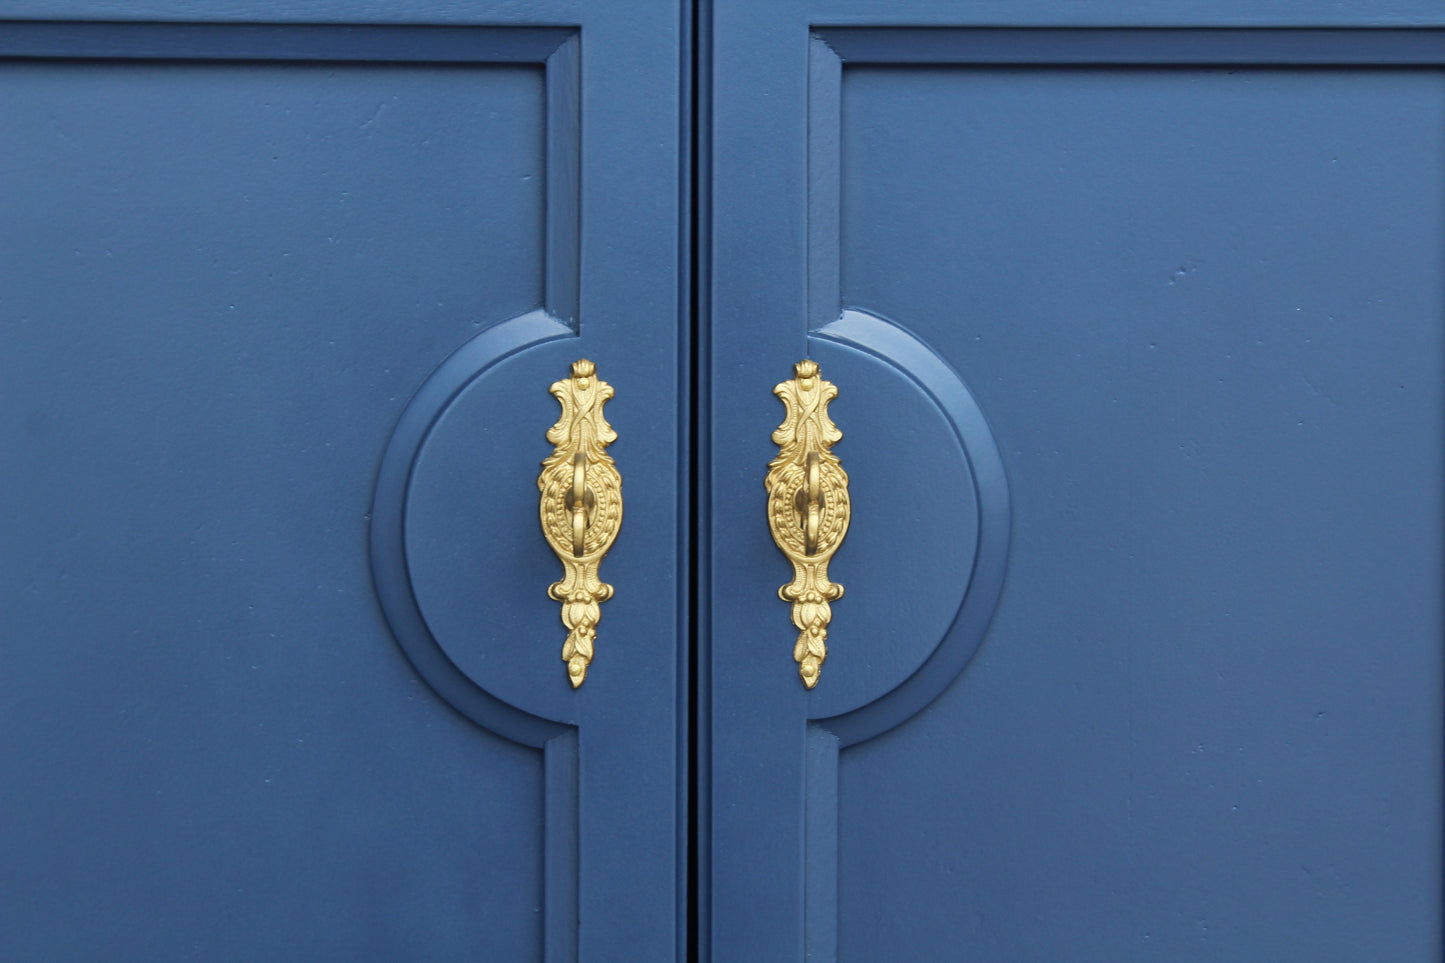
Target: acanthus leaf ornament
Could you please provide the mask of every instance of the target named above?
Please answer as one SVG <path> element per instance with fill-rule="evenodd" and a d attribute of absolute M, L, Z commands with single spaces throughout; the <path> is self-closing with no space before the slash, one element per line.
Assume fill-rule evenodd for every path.
<path fill-rule="evenodd" d="M 827 566 L 847 532 L 851 513 L 847 475 L 831 448 L 843 435 L 828 416 L 827 405 L 839 394 L 835 385 L 821 378 L 819 366 L 809 359 L 794 365 L 795 378 L 778 384 L 773 390 L 786 406 L 785 419 L 771 437 L 781 450 L 770 464 L 765 483 L 768 493 L 768 521 L 775 543 L 794 565 L 794 579 L 779 589 L 779 598 L 792 603 L 792 621 L 799 634 L 793 653 L 804 685 L 811 690 L 816 684 L 826 654 L 827 629 L 832 615 L 830 603 L 842 597 L 844 588 L 828 579 Z"/>
<path fill-rule="evenodd" d="M 561 652 L 572 687 L 581 686 L 593 657 L 601 603 L 613 596 L 613 586 L 600 581 L 599 564 L 614 542 L 622 518 L 621 479 L 613 459 L 604 450 L 618 437 L 603 415 L 603 404 L 615 395 L 612 386 L 597 378 L 594 364 L 582 358 L 572 365 L 571 378 L 553 383 L 549 389 L 562 406 L 561 417 L 545 436 L 556 448 L 543 463 L 539 478 L 541 526 L 547 541 L 563 565 L 564 577 L 549 587 L 548 596 L 561 603 L 561 620 L 569 631 Z"/>

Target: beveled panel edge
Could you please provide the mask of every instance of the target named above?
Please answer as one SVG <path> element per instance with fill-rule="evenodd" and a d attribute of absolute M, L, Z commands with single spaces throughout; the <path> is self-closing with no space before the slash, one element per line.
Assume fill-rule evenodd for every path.
<path fill-rule="evenodd" d="M 60 59 L 364 62 L 391 63 L 543 63 L 578 31 L 570 27 L 521 27 L 357 24 L 185 22 L 139 23 L 128 22 L 0 20 L 0 58 Z"/>
<path fill-rule="evenodd" d="M 838 953 L 838 907 L 839 885 L 838 860 L 839 834 L 839 738 L 825 726 L 809 722 L 806 736 L 804 850 L 805 857 L 804 928 L 805 957 L 810 961 L 836 961 Z"/>
<path fill-rule="evenodd" d="M 826 43 L 843 62 L 878 65 L 970 65 L 1311 66 L 1424 66 L 1445 64 L 1445 28 L 1431 25 L 1414 28 L 1350 27 L 879 27 L 815 25 L 812 36 Z"/>
<path fill-rule="evenodd" d="M 572 31 L 545 58 L 545 145 L 544 306 L 549 313 L 576 331 L 579 325 L 580 293 L 581 121 L 581 79 L 580 36 Z"/>
<path fill-rule="evenodd" d="M 543 958 L 546 963 L 573 963 L 579 958 L 580 783 L 579 733 L 575 727 L 567 727 L 547 741 L 543 749 L 544 760 L 543 901 Z"/>
<path fill-rule="evenodd" d="M 807 311 L 809 330 L 815 330 L 838 319 L 841 302 L 841 203 L 842 61 L 834 49 L 819 35 L 810 37 L 807 121 L 807 267 Z"/>

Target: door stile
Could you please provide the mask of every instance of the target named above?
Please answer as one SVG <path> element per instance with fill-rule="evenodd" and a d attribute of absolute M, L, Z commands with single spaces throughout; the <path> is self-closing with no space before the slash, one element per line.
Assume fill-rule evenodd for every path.
<path fill-rule="evenodd" d="M 272 941 L 324 956 L 388 955 L 400 941 L 432 958 L 541 955 L 549 961 L 683 956 L 687 950 L 690 459 L 689 204 L 689 39 L 674 0 L 630 0 L 587 11 L 572 3 L 413 4 L 387 13 L 345 1 L 318 15 L 277 0 L 235 8 L 156 1 L 121 24 L 103 1 L 26 0 L 0 26 L 7 120 L 24 132 L 48 96 L 58 105 L 46 135 L 16 137 L 13 245 L 7 245 L 7 302 L 38 323 L 7 330 L 8 357 L 34 357 L 17 405 L 62 412 L 88 430 L 124 415 L 130 421 L 46 463 L 43 442 L 17 435 L 18 499 L 35 521 L 10 542 L 20 566 L 112 564 L 113 577 L 78 605 L 36 609 L 0 651 L 39 708 L 66 720 L 64 738 L 44 745 L 12 725 L 4 796 L 21 804 L 5 843 L 9 881 L 34 893 L 36 912 L 0 939 L 11 953 L 139 954 L 221 945 L 263 957 Z M 615 584 L 585 688 L 573 691 L 557 654 L 565 635 L 547 588 L 555 564 L 537 527 L 535 473 L 556 408 L 546 388 L 583 356 L 610 382 L 628 516 L 603 577 Z M 115 852 L 104 872 L 76 870 L 80 849 L 67 825 L 84 825 Z M 78 492 L 108 462 L 122 464 L 102 515 Z M 45 807 L 31 787 L 66 780 L 96 787 Z M 148 341 L 101 404 L 94 403 L 116 357 Z M 73 659 L 76 703 L 44 671 Z M 67 511 L 86 515 L 74 542 L 56 539 Z M 168 797 L 143 781 L 160 756 Z M 191 752 L 199 739 L 225 736 L 225 752 Z M 110 743 L 106 773 L 81 762 Z M 75 898 L 85 893 L 86 927 L 70 924 Z M 27 196 L 55 197 L 43 215 L 26 208 Z"/>
<path fill-rule="evenodd" d="M 709 173 L 719 202 L 708 231 L 714 268 L 708 300 L 720 322 L 712 329 L 711 438 L 714 519 L 707 519 L 714 557 L 707 582 L 716 598 L 705 623 L 712 636 L 698 653 L 707 663 L 713 700 L 705 719 L 711 735 L 710 781 L 714 818 L 704 829 L 713 858 L 706 871 L 715 888 L 708 900 L 717 925 L 706 933 L 706 946 L 720 958 L 834 959 L 841 953 L 876 955 L 888 921 L 867 918 L 882 885 L 869 879 L 862 858 L 886 869 L 899 892 L 908 892 L 911 856 L 921 872 L 940 853 L 929 907 L 937 931 L 901 925 L 911 943 L 937 950 L 1017 953 L 1034 939 L 1068 939 L 1059 933 L 1031 933 L 1023 909 L 1002 928 L 981 908 L 1001 906 L 987 877 L 951 878 L 962 857 L 997 868 L 1000 878 L 1017 869 L 1007 857 L 991 864 L 974 854 L 988 851 L 989 837 L 952 812 L 925 813 L 916 801 L 920 786 L 949 785 L 964 810 L 988 814 L 1012 790 L 988 782 L 985 765 L 995 762 L 984 745 L 995 735 L 988 727 L 996 720 L 1005 732 L 1020 717 L 1043 710 L 1038 693 L 1024 690 L 995 693 L 997 665 L 1009 665 L 1019 677 L 1051 681 L 1047 658 L 1068 655 L 1064 639 L 1050 639 L 1046 657 L 1029 650 L 1027 671 L 1016 667 L 1021 649 L 1039 638 L 1019 637 L 1017 574 L 1009 575 L 1014 607 L 1002 636 L 995 611 L 1004 595 L 1005 572 L 1020 568 L 1010 552 L 1024 551 L 1026 573 L 1040 564 L 1042 538 L 1067 548 L 1071 519 L 1055 517 L 1067 504 L 1067 493 L 1039 493 L 1040 485 L 1072 483 L 1070 472 L 1086 471 L 1098 454 L 1071 452 L 1063 470 L 1027 461 L 1031 424 L 1020 429 L 1020 411 L 1033 412 L 1027 393 L 1047 393 L 1049 387 L 1009 384 L 1016 375 L 999 361 L 1028 370 L 1039 351 L 1017 349 L 1018 328 L 1034 323 L 1054 337 L 1069 337 L 1066 320 L 1089 313 L 1063 297 L 1053 304 L 1038 304 L 1025 271 L 1016 279 L 998 264 L 988 278 L 967 274 L 971 285 L 960 293 L 934 276 L 968 271 L 967 256 L 988 264 L 977 251 L 994 235 L 1027 252 L 1048 248 L 1000 217 L 956 218 L 947 233 L 925 219 L 930 200 L 900 189 L 897 208 L 949 240 L 917 263 L 897 263 L 878 252 L 891 246 L 902 249 L 910 222 L 887 221 L 866 204 L 865 174 L 885 179 L 897 162 L 900 182 L 931 185 L 939 201 L 973 213 L 966 199 L 1001 193 L 998 184 L 968 180 L 959 158 L 1007 154 L 997 139 L 958 137 L 961 146 L 938 157 L 938 171 L 921 167 L 931 140 L 899 141 L 896 158 L 874 143 L 863 170 L 860 127 L 871 122 L 880 131 L 878 106 L 862 99 L 883 76 L 901 114 L 918 108 L 923 130 L 934 120 L 944 129 L 955 115 L 972 119 L 965 111 L 940 112 L 932 119 L 916 105 L 946 88 L 945 79 L 1015 74 L 1020 81 L 1050 73 L 1119 72 L 1121 89 L 1167 73 L 1173 78 L 1194 70 L 1209 78 L 1251 70 L 1278 71 L 1259 82 L 1317 69 L 1323 80 L 1331 70 L 1354 82 L 1381 68 L 1438 67 L 1444 62 L 1439 28 L 1413 29 L 1405 24 L 1370 22 L 1379 12 L 1351 14 L 1352 23 L 1325 24 L 1310 5 L 1295 4 L 1266 24 L 1242 23 L 1227 10 L 1216 9 L 1216 21 L 1193 24 L 1157 5 L 1152 18 L 1136 12 L 1088 30 L 1060 25 L 1061 10 L 1048 4 L 1018 5 L 1016 26 L 966 23 L 973 15 L 943 3 L 918 2 L 881 13 L 862 4 L 821 2 L 803 10 L 784 4 L 762 11 L 715 10 L 718 63 L 712 73 L 716 94 Z M 785 617 L 780 627 L 771 594 L 755 575 L 776 565 L 751 488 L 768 428 L 767 387 L 785 376 L 782 366 L 806 355 L 821 359 L 825 378 L 837 366 L 853 365 L 854 382 L 834 377 L 841 393 L 833 414 L 845 437 L 837 452 L 846 467 L 867 430 L 848 418 L 848 405 L 858 418 L 866 373 L 880 373 L 868 389 L 877 399 L 890 378 L 905 382 L 911 397 L 890 416 L 901 430 L 915 430 L 922 410 L 944 422 L 945 436 L 928 449 L 892 463 L 897 474 L 937 472 L 935 488 L 955 499 L 969 537 L 953 540 L 959 551 L 939 552 L 908 598 L 915 607 L 938 604 L 941 627 L 926 640 L 910 626 L 870 653 L 881 667 L 888 649 L 926 642 L 891 688 L 849 702 L 831 695 L 846 669 L 843 661 L 856 639 L 843 640 L 849 625 L 877 628 L 853 603 L 855 584 L 845 566 L 874 579 L 876 559 L 867 565 L 848 555 L 889 507 L 896 516 L 882 523 L 907 522 L 916 502 L 890 495 L 892 476 L 869 492 L 860 484 L 854 506 L 853 544 L 839 552 L 839 579 L 851 593 L 834 608 L 837 650 L 808 703 L 775 683 L 788 675 L 775 650 L 788 642 Z M 877 762 L 895 752 L 913 763 L 914 797 L 896 803 L 887 785 L 863 787 L 859 771 L 886 771 Z M 1138 743 L 1131 714 L 1128 744 L 1096 739 L 1097 773 L 1084 761 L 1073 779 L 1088 791 L 1106 782 L 1104 765 L 1118 757 L 1133 765 Z M 1220 144 L 1200 144 L 1193 156 L 1257 149 L 1272 142 L 1249 131 L 1247 111 L 1220 124 Z M 1137 305 L 1111 305 L 1114 316 L 1094 321 L 1088 337 L 1126 337 L 1129 323 L 1142 324 L 1151 311 L 1173 318 L 1140 295 Z M 1168 689 L 1154 679 L 1139 677 L 1127 665 L 1123 674 L 1102 669 L 1091 684 L 1129 686 L 1128 698 L 1145 701 Z M 1207 296 L 1191 292 L 1179 295 L 1186 316 L 1179 329 L 1193 333 L 1225 322 L 1209 314 Z M 1125 834 L 1131 843 L 1148 835 L 1134 820 L 1133 771 L 1128 786 L 1116 784 L 1098 792 L 1099 800 L 1129 797 Z M 1132 918 L 1109 935 L 1116 947 L 1148 927 L 1130 903 L 1144 899 L 1125 890 L 1119 910 Z M 1252 304 L 1223 318 L 1234 324 L 1243 313 L 1267 338 L 1291 329 Z M 1032 588 L 1031 603 L 1088 612 L 1088 606 L 1069 601 L 1057 583 Z M 1074 737 L 1047 734 L 1040 745 L 1017 741 L 1007 750 L 1022 759 L 1035 752 L 1041 760 Z M 989 631 L 996 640 L 991 666 L 975 665 L 965 685 L 953 685 Z M 1053 184 L 1041 174 L 1036 181 L 1007 182 L 1008 201 L 1027 213 L 1031 190 Z M 1339 190 L 1374 188 L 1369 151 L 1360 151 L 1357 168 Z M 898 811 L 917 821 L 894 826 L 876 820 L 862 827 L 858 812 Z M 1360 819 L 1333 844 L 1337 854 L 1373 835 Z M 1325 288 L 1303 268 L 1294 274 L 1274 268 L 1272 294 L 1306 278 Z M 1244 707 L 1263 714 L 1284 703 L 1292 689 L 1285 687 Z M 1147 456 L 1120 443 L 1114 468 L 1127 488 L 1130 459 Z M 1138 654 L 1160 659 L 1170 640 L 1130 639 Z M 1438 777 L 1412 784 L 1412 805 L 1438 794 Z M 1218 470 L 1251 481 L 1257 466 L 1219 459 Z M 1134 253 L 1126 247 L 1104 262 L 1126 276 Z M 1412 336 L 1421 336 L 1418 317 L 1401 308 L 1396 322 Z M 1335 489 L 1314 481 L 1301 487 L 1301 497 L 1326 499 Z M 1141 167 L 1155 177 L 1174 176 L 1170 166 L 1147 156 Z M 1268 232 L 1241 218 L 1240 235 L 1267 244 Z M 1118 702 L 1100 694 L 1089 707 L 1102 719 Z M 974 345 L 997 337 L 1013 346 L 1013 355 Z M 1420 152 L 1400 163 L 1431 161 L 1432 155 L 1401 133 L 1401 140 Z M 1228 902 L 1229 887 L 1221 882 L 1200 901 Z M 1136 631 L 1125 616 L 1109 625 L 1117 639 Z M 767 862 L 767 877 L 744 864 L 740 851 Z M 1388 545 L 1379 532 L 1356 536 L 1364 548 Z M 1116 189 L 1102 208 L 1109 213 L 1132 194 Z M 1187 608 L 1190 588 L 1167 587 L 1182 609 Z M 1082 184 L 1075 186 L 1083 205 L 1097 201 Z M 1176 722 L 1165 706 L 1155 717 L 1166 727 Z M 1381 349 L 1379 362 L 1411 371 Z M 1202 239 L 1212 226 L 1205 216 L 1194 229 Z M 1381 798 L 1350 786 L 1379 810 Z M 1097 376 L 1096 390 L 1111 374 L 1079 376 L 1079 384 Z M 1124 145 L 1118 163 L 1139 162 Z M 867 274 L 869 255 L 887 266 Z M 1042 851 L 1048 848 L 1020 835 L 1020 844 Z M 853 910 L 839 931 L 839 906 Z M 901 80 L 916 81 L 917 89 L 904 96 Z M 1130 573 L 1122 567 L 1114 576 L 1124 588 Z M 1035 818 L 1051 816 L 1046 805 L 1034 805 Z M 1096 437 L 1096 448 L 1107 450 L 1113 438 Z M 1149 861 L 1136 850 L 1127 857 L 1142 866 Z M 871 887 L 875 900 L 866 904 L 858 894 Z M 1430 625 L 1402 622 L 1401 633 Z M 1403 489 L 1420 478 L 1392 478 Z M 1000 97 L 999 86 L 982 88 L 988 97 Z M 1418 702 L 1437 696 L 1411 689 Z M 1121 114 L 1137 105 L 1121 96 Z M 1337 679 L 1325 679 L 1317 687 L 1326 693 Z M 888 841 L 897 836 L 900 853 L 890 853 Z M 733 530 L 750 524 L 759 530 L 743 535 Z M 1378 205 L 1391 194 L 1364 195 Z M 1201 354 L 1190 361 L 1204 368 L 1210 360 Z M 926 283 L 952 294 L 936 298 Z M 839 752 L 885 735 L 855 752 Z M 1061 833 L 1079 829 L 1065 817 Z M 876 448 L 860 457 L 883 461 Z M 1027 540 L 1020 540 L 1021 517 L 1027 522 Z M 799 63 L 798 49 L 810 52 L 805 65 Z M 1330 423 L 1347 438 L 1348 425 Z M 1336 291 L 1332 296 L 1349 306 L 1350 299 Z M 1099 546 L 1103 558 L 1111 547 L 1106 539 Z M 1159 559 L 1169 557 L 1164 548 L 1153 547 Z M 946 728 L 959 718 L 975 723 Z M 1300 151 L 1315 145 L 1301 136 Z M 1177 26 L 1159 27 L 1160 15 Z M 974 942 L 959 943 L 958 934 L 967 934 Z M 842 191 L 845 169 L 853 179 Z M 1138 17 L 1139 28 L 1120 23 Z M 876 294 L 877 290 L 893 296 L 895 304 Z M 1212 638 L 1193 641 L 1202 650 Z M 840 810 L 840 771 L 845 799 Z M 1102 506 L 1109 494 L 1093 495 Z M 1195 679 L 1202 690 L 1212 680 Z M 1097 863 L 1107 868 L 1111 853 Z M 795 241 L 805 235 L 805 251 Z"/>

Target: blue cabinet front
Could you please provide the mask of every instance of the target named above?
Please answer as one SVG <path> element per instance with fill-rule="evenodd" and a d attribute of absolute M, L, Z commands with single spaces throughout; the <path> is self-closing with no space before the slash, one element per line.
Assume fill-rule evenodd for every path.
<path fill-rule="evenodd" d="M 1316 5 L 1058 4 L 656 2 L 300 5 L 20 0 L 0 26 L 0 446 L 0 956 L 7 959 L 954 960 L 1434 959 L 1440 954 L 1441 484 L 1445 54 L 1435 10 L 1328 12 Z M 804 687 L 765 483 L 785 409 L 772 392 L 806 356 L 830 383 L 851 518 L 827 572 L 836 585 L 816 687 Z M 604 409 L 626 512 L 597 575 L 616 591 L 596 609 L 548 596 L 565 569 L 537 523 L 541 461 L 572 441 L 598 460 L 597 424 L 548 392 L 584 357 L 616 392 Z M 554 513 L 587 527 L 616 506 L 586 461 Z M 569 626 L 595 619 L 595 650 L 579 687 L 562 657 Z"/>

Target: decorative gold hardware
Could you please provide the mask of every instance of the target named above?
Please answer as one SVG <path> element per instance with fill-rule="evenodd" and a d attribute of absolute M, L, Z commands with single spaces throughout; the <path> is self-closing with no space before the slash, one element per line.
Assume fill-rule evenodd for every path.
<path fill-rule="evenodd" d="M 561 653 L 573 688 L 582 685 L 592 658 L 601 603 L 613 596 L 613 586 L 600 581 L 599 566 L 616 537 L 622 517 L 621 480 L 613 459 L 604 451 L 618 437 L 603 415 L 603 404 L 615 395 L 611 385 L 595 377 L 595 365 L 586 359 L 574 362 L 570 379 L 552 383 L 550 390 L 563 408 L 558 422 L 545 435 L 556 447 L 543 464 L 539 479 L 541 524 L 546 539 L 564 566 L 564 578 L 550 586 L 548 596 L 561 603 L 561 619 L 569 631 Z"/>
<path fill-rule="evenodd" d="M 786 417 L 771 439 L 781 447 L 778 455 L 770 464 L 765 483 L 768 493 L 768 521 L 774 540 L 794 566 L 794 580 L 778 589 L 781 600 L 792 602 L 792 622 L 800 633 L 793 653 L 804 685 L 811 690 L 816 684 L 826 653 L 827 627 L 831 619 L 831 602 L 843 597 L 844 587 L 828 580 L 827 565 L 847 532 L 850 516 L 847 475 L 831 448 L 843 436 L 828 416 L 827 405 L 839 394 L 835 385 L 821 378 L 818 365 L 809 359 L 795 364 L 795 378 L 778 384 L 772 391 L 785 403 Z"/>

